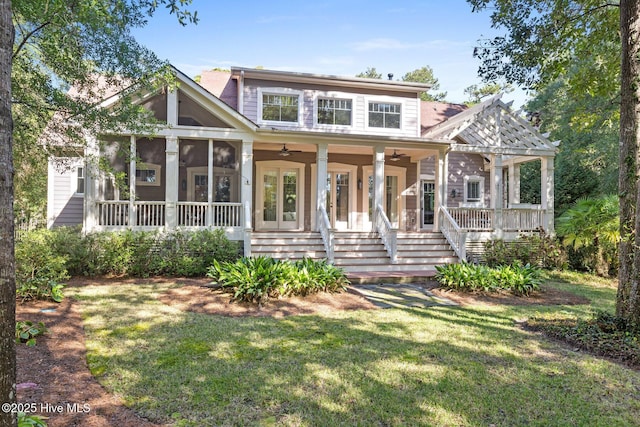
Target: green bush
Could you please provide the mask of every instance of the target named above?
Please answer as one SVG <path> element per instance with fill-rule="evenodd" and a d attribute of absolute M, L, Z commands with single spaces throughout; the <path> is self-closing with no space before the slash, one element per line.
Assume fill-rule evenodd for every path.
<path fill-rule="evenodd" d="M 544 234 L 535 234 L 531 235 L 522 235 L 515 241 L 507 242 L 500 239 L 490 240 L 484 243 L 484 261 L 488 266 L 493 267 L 502 265 L 519 264 L 524 265 L 529 264 L 548 269 L 565 269 L 568 264 L 568 260 L 567 255 L 562 246 L 555 238 Z"/>
<path fill-rule="evenodd" d="M 42 230 L 26 233 L 16 246 L 17 276 L 19 295 L 26 299 L 31 298 L 52 297 L 58 294 L 61 287 L 56 282 L 68 278 L 67 271 L 73 275 L 104 276 L 123 276 L 146 277 L 156 275 L 179 276 L 204 276 L 214 260 L 227 261 L 237 259 L 239 252 L 238 244 L 229 240 L 223 230 L 205 230 L 192 232 L 176 231 L 164 234 L 157 231 L 149 232 L 130 231 L 93 233 L 83 236 L 80 229 L 75 227 L 61 227 L 51 230 Z"/>
<path fill-rule="evenodd" d="M 69 278 L 66 267 L 67 257 L 56 252 L 53 243 L 55 239 L 55 232 L 44 229 L 26 232 L 15 246 L 16 272 L 16 287 L 17 295 L 24 300 L 35 299 L 52 299 L 57 302 L 61 301 L 63 296 L 61 290 L 63 286 L 60 282 Z"/>
<path fill-rule="evenodd" d="M 539 269 L 528 264 L 524 265 L 504 265 L 492 268 L 484 265 L 477 265 L 465 263 L 436 266 L 437 273 L 435 278 L 443 287 L 448 289 L 475 292 L 494 292 L 500 290 L 508 290 L 518 296 L 527 296 L 532 292 L 539 289 L 540 279 Z"/>
<path fill-rule="evenodd" d="M 341 269 L 329 264 L 324 260 L 305 259 L 294 261 L 286 260 L 282 261 L 267 257 L 244 257 L 234 262 L 222 262 L 214 261 L 207 274 L 213 280 L 213 284 L 233 290 L 233 298 L 237 300 L 261 303 L 265 299 L 285 296 L 306 295 L 323 291 L 332 292 L 344 291 L 349 282 Z"/>

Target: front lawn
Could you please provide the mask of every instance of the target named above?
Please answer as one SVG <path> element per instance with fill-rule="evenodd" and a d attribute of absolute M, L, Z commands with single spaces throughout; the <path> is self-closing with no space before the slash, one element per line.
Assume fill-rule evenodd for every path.
<path fill-rule="evenodd" d="M 546 281 L 557 287 L 585 295 L 594 301 L 591 306 L 508 306 L 434 307 L 426 309 L 396 309 L 349 311 L 318 315 L 292 316 L 283 319 L 261 318 L 233 318 L 183 312 L 159 302 L 157 297 L 175 284 L 96 286 L 68 289 L 68 293 L 80 300 L 85 322 L 90 369 L 110 391 L 119 395 L 142 416 L 179 425 L 468 425 L 585 425 L 622 426 L 637 425 L 640 418 L 640 373 L 543 338 L 540 334 L 523 330 L 518 324 L 531 317 L 568 317 L 588 314 L 592 308 L 610 309 L 615 299 L 615 284 L 582 275 L 554 275 Z"/>

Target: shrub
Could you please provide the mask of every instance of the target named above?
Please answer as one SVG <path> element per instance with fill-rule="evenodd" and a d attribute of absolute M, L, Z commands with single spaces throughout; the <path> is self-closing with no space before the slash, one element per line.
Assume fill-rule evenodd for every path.
<path fill-rule="evenodd" d="M 491 267 L 495 267 L 500 265 L 519 264 L 524 265 L 529 264 L 538 266 L 547 269 L 563 269 L 567 267 L 568 261 L 567 255 L 562 246 L 556 239 L 542 233 L 530 235 L 522 235 L 516 241 L 508 242 L 498 239 L 485 242 L 484 247 L 484 260 L 487 265 Z"/>
<path fill-rule="evenodd" d="M 301 259 L 293 262 L 288 260 L 282 261 L 267 257 L 248 258 L 244 257 L 234 262 L 221 262 L 215 261 L 208 271 L 207 276 L 213 279 L 213 283 L 224 288 L 230 288 L 234 291 L 233 299 L 260 303 L 268 298 L 275 298 L 283 296 L 306 295 L 323 291 L 335 292 L 344 290 L 349 282 L 341 269 L 329 264 L 324 260 Z"/>
<path fill-rule="evenodd" d="M 15 327 L 15 337 L 17 343 L 24 343 L 29 346 L 36 346 L 36 337 L 48 332 L 48 330 L 42 321 L 35 324 L 30 321 L 17 321 Z"/>
<path fill-rule="evenodd" d="M 475 265 L 467 263 L 460 263 L 441 266 L 436 266 L 437 273 L 435 278 L 443 287 L 448 289 L 475 292 L 494 292 L 500 290 L 508 290 L 518 296 L 527 296 L 533 291 L 539 289 L 540 280 L 539 269 L 530 265 L 504 265 L 493 268 L 482 265 Z"/>
<path fill-rule="evenodd" d="M 229 240 L 222 229 L 206 230 L 192 232 L 176 231 L 164 234 L 158 232 L 130 231 L 93 233 L 83 237 L 79 228 L 60 227 L 53 230 L 43 230 L 37 232 L 42 241 L 37 248 L 38 260 L 25 258 L 36 249 L 28 248 L 34 244 L 26 236 L 20 243 L 20 250 L 25 253 L 23 267 L 57 264 L 61 268 L 66 267 L 71 274 L 92 276 L 101 275 L 147 277 L 154 275 L 185 276 L 204 276 L 215 259 L 225 261 L 237 259 L 239 251 L 238 244 Z M 32 289 L 35 284 L 31 283 L 24 290 Z M 48 281 L 37 286 L 46 288 Z"/>
<path fill-rule="evenodd" d="M 55 239 L 54 232 L 45 229 L 27 232 L 22 236 L 15 249 L 16 269 L 16 294 L 24 300 L 35 299 L 51 299 L 59 303 L 63 298 L 61 290 L 64 286 L 58 282 L 69 278 L 66 267 L 67 257 L 56 252 L 53 243 Z"/>

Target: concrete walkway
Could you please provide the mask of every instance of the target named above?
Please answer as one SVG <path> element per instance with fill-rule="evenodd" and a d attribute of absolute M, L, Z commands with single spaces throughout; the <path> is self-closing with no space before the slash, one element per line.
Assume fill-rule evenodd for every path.
<path fill-rule="evenodd" d="M 423 287 L 415 284 L 383 284 L 356 285 L 351 287 L 377 306 L 383 308 L 404 308 L 411 307 L 422 308 L 434 306 L 457 306 L 458 304 L 450 300 L 435 295 Z"/>

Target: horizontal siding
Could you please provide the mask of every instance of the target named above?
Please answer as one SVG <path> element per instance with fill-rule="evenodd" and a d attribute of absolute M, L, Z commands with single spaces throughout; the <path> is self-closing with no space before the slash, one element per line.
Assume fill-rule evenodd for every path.
<path fill-rule="evenodd" d="M 61 173 L 57 173 L 52 177 L 54 181 L 53 186 L 54 190 L 54 194 L 52 199 L 53 203 L 53 207 L 54 219 L 53 226 L 71 226 L 83 224 L 83 206 L 84 198 L 81 196 L 74 196 L 75 177 L 75 170 Z"/>
<path fill-rule="evenodd" d="M 447 206 L 452 207 L 458 207 L 464 200 L 464 176 L 475 176 L 484 177 L 484 207 L 490 207 L 490 172 L 484 172 L 484 160 L 481 155 L 465 153 L 450 153 L 448 157 L 448 187 Z M 421 162 L 421 174 L 435 176 L 435 158 L 431 157 Z M 455 199 L 450 197 L 451 193 L 454 188 L 457 194 Z"/>
<path fill-rule="evenodd" d="M 302 118 L 300 126 L 277 126 L 282 128 L 345 134 L 366 134 L 382 136 L 419 137 L 419 99 L 403 93 L 383 91 L 374 91 L 348 90 L 327 86 L 318 86 L 311 88 L 301 84 L 252 80 L 252 79 L 245 80 L 243 110 L 244 115 L 258 124 L 259 88 L 266 92 L 271 88 L 276 92 L 280 89 L 299 91 L 303 93 L 302 108 Z M 353 114 L 351 127 L 336 126 L 336 127 L 315 125 L 314 109 L 317 96 L 353 99 Z M 401 129 L 383 129 L 371 128 L 367 126 L 369 101 L 402 103 L 402 116 Z M 274 126 L 270 122 L 267 126 Z"/>

